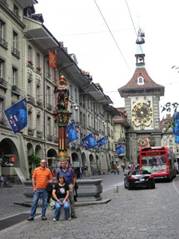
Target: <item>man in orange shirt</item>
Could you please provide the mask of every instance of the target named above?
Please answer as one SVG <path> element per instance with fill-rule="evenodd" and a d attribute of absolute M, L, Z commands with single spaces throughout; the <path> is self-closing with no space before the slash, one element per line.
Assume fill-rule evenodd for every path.
<path fill-rule="evenodd" d="M 31 211 L 29 218 L 26 220 L 31 221 L 33 221 L 36 213 L 37 205 L 38 207 L 38 202 L 41 197 L 42 200 L 42 206 L 41 219 L 43 220 L 47 220 L 46 216 L 45 216 L 48 203 L 47 202 L 48 197 L 48 193 L 46 189 L 49 182 L 52 181 L 52 174 L 49 168 L 47 168 L 47 161 L 43 159 L 40 163 L 40 166 L 34 169 L 32 177 L 33 193 L 33 197 Z"/>

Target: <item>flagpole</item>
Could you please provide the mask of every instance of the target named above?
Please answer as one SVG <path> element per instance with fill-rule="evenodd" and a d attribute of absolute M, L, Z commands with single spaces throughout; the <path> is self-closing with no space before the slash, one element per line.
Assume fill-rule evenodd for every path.
<path fill-rule="evenodd" d="M 68 124 L 71 114 L 68 110 L 69 96 L 69 85 L 67 81 L 63 75 L 62 74 L 59 78 L 55 92 L 57 99 L 56 113 L 55 114 L 57 120 L 58 126 L 58 158 L 60 161 L 69 159 L 67 142 L 66 135 L 66 128 Z"/>

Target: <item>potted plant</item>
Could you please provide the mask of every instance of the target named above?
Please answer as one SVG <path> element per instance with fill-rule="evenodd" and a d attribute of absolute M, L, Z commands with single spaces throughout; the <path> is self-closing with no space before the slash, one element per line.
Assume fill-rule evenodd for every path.
<path fill-rule="evenodd" d="M 40 165 L 40 159 L 41 161 L 40 157 L 35 154 L 31 154 L 33 155 L 30 155 L 28 159 L 29 163 L 30 175 L 32 173 L 33 169 Z"/>

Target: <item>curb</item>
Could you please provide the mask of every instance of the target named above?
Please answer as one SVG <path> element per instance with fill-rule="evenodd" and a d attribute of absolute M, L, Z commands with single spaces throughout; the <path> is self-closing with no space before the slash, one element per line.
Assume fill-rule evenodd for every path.
<path fill-rule="evenodd" d="M 75 205 L 76 207 L 85 206 L 95 205 L 106 204 L 112 200 L 113 199 L 103 199 L 105 200 L 96 201 L 92 201 L 80 202 L 76 202 Z"/>

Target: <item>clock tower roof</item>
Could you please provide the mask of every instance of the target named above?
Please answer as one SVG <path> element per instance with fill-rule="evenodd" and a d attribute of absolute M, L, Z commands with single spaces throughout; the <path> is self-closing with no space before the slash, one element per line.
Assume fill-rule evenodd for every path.
<path fill-rule="evenodd" d="M 145 34 L 139 28 L 138 34 L 137 41 L 136 39 L 137 49 L 137 53 L 135 54 L 136 60 L 136 68 L 134 73 L 132 77 L 128 83 L 122 87 L 118 89 L 119 93 L 120 93 L 121 97 L 135 96 L 144 95 L 154 95 L 163 96 L 164 94 L 164 86 L 158 84 L 152 80 L 145 68 L 145 55 L 143 52 L 142 46 L 145 42 L 144 38 Z"/>
<path fill-rule="evenodd" d="M 138 95 L 156 95 L 163 96 L 164 94 L 164 86 L 158 84 L 153 81 L 144 67 L 142 68 L 136 68 L 136 69 L 131 79 L 127 84 L 120 88 L 118 90 L 122 98 L 123 97 Z"/>

